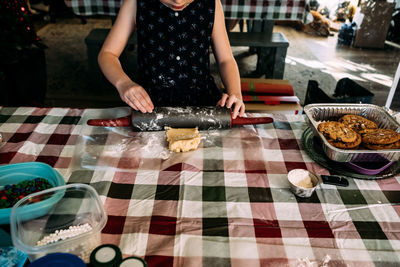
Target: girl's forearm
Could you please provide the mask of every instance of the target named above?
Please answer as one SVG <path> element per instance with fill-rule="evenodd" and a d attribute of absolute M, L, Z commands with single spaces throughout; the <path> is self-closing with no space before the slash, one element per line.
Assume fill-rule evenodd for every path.
<path fill-rule="evenodd" d="M 118 57 L 109 52 L 101 52 L 98 57 L 98 61 L 100 68 L 107 79 L 111 84 L 112 84 L 119 90 L 123 84 L 130 83 L 132 83 L 132 81 L 129 77 L 124 71 L 118 58 Z"/>
<path fill-rule="evenodd" d="M 242 99 L 241 89 L 240 76 L 239 72 L 238 67 L 235 60 L 233 59 L 228 61 L 222 62 L 219 65 L 220 74 L 222 79 L 222 81 L 229 95 L 235 95 L 237 98 Z"/>

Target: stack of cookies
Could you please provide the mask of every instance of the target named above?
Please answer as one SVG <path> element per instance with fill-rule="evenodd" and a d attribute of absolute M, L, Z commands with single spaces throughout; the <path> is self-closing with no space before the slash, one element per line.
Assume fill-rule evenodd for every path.
<path fill-rule="evenodd" d="M 365 130 L 362 134 L 362 142 L 364 147 L 370 149 L 374 150 L 391 149 L 399 149 L 400 147 L 400 134 L 395 131 L 388 129 L 374 129 L 373 131 L 371 130 Z"/>
<path fill-rule="evenodd" d="M 347 149 L 356 149 L 360 148 L 365 149 L 379 150 L 386 149 L 400 149 L 400 133 L 390 129 L 379 129 L 376 123 L 361 116 L 349 114 L 341 117 L 336 121 L 330 121 L 321 123 L 318 125 L 318 129 L 325 137 L 330 144 L 338 148 Z"/>
<path fill-rule="evenodd" d="M 329 121 L 318 124 L 318 131 L 320 131 L 331 145 L 343 149 L 357 149 L 362 141 L 360 134 L 359 134 L 348 126 L 341 122 L 333 121 Z"/>

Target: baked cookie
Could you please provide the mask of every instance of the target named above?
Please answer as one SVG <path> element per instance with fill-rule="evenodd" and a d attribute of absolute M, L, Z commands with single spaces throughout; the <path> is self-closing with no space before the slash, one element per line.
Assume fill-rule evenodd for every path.
<path fill-rule="evenodd" d="M 357 139 L 353 142 L 349 142 L 345 143 L 345 142 L 336 141 L 328 139 L 326 140 L 333 146 L 342 149 L 358 149 L 358 148 L 361 143 L 362 139 L 360 135 L 358 133 L 357 135 Z"/>
<path fill-rule="evenodd" d="M 392 144 L 380 145 L 370 144 L 364 143 L 363 146 L 368 149 L 375 150 L 395 149 L 400 149 L 400 141 L 396 141 L 398 142 L 390 143 Z"/>
<path fill-rule="evenodd" d="M 371 133 L 376 131 L 376 129 L 362 129 L 364 130 L 359 130 L 358 133 L 362 136 L 366 134 L 367 133 Z"/>
<path fill-rule="evenodd" d="M 376 123 L 361 116 L 357 115 L 348 114 L 341 117 L 338 121 L 352 128 L 353 130 L 358 131 L 364 130 L 367 129 L 374 129 L 378 128 L 377 124 Z"/>
<path fill-rule="evenodd" d="M 386 145 L 394 143 L 400 140 L 400 133 L 397 132 L 393 130 L 387 129 L 376 129 L 373 131 L 368 131 L 362 135 L 362 142 L 366 144 L 377 145 Z"/>
<path fill-rule="evenodd" d="M 333 141 L 345 142 L 346 143 L 351 143 L 356 141 L 358 134 L 353 130 L 351 128 L 340 122 L 330 121 L 326 122 L 323 122 L 318 125 L 318 131 L 320 131 L 324 136 Z"/>

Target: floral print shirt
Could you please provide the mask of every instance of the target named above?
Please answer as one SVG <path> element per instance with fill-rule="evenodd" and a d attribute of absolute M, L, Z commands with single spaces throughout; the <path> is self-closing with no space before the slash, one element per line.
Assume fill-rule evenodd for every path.
<path fill-rule="evenodd" d="M 180 11 L 173 10 L 157 0 L 138 0 L 136 25 L 138 33 L 138 50 L 139 84 L 145 88 L 155 105 L 172 106 L 196 105 L 198 106 L 215 105 L 220 98 L 221 94 L 210 73 L 210 56 L 211 36 L 214 23 L 215 1 L 203 0 L 195 0 L 184 9 Z"/>

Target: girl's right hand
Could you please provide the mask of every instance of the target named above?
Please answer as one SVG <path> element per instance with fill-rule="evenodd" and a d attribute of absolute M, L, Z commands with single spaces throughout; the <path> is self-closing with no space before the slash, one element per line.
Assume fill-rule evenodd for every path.
<path fill-rule="evenodd" d="M 118 91 L 121 99 L 131 107 L 136 110 L 140 110 L 143 113 L 152 112 L 154 108 L 154 106 L 149 96 L 144 88 L 138 84 L 131 82 L 127 83 L 129 84 L 125 84 L 118 88 Z"/>

